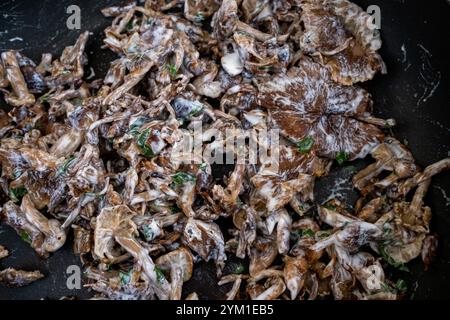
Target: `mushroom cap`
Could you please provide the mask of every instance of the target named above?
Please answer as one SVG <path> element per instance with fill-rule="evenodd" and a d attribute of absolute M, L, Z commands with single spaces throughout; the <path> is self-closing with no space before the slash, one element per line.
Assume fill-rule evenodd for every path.
<path fill-rule="evenodd" d="M 192 275 L 193 269 L 193 258 L 190 250 L 184 247 L 181 247 L 177 249 L 159 257 L 155 261 L 158 266 L 159 267 L 164 270 L 170 270 L 176 268 L 182 268 L 182 278 L 184 282 L 188 281 Z"/>

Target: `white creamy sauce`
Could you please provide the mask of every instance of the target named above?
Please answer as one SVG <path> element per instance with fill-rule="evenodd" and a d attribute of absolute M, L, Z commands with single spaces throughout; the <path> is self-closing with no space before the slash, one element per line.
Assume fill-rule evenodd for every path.
<path fill-rule="evenodd" d="M 243 62 L 242 62 L 238 52 L 232 52 L 234 53 L 229 53 L 224 55 L 221 59 L 221 62 L 222 66 L 227 73 L 232 76 L 235 76 L 239 74 L 243 71 L 244 67 Z"/>
<path fill-rule="evenodd" d="M 418 47 L 422 50 L 421 59 L 422 60 L 421 69 L 419 75 L 419 80 L 421 80 L 421 85 L 423 92 L 417 102 L 417 106 L 419 106 L 423 103 L 427 102 L 434 94 L 440 84 L 441 78 L 441 72 L 434 68 L 431 62 L 432 55 L 429 50 L 425 48 L 422 44 L 418 44 Z"/>
<path fill-rule="evenodd" d="M 18 41 L 21 42 L 23 41 L 23 38 L 19 37 L 13 37 L 15 38 L 10 38 L 9 41 L 12 42 Z"/>
<path fill-rule="evenodd" d="M 450 198 L 447 194 L 446 192 L 442 187 L 434 185 L 433 187 L 438 190 L 439 190 L 442 195 L 442 196 L 445 201 L 445 206 L 450 206 Z"/>

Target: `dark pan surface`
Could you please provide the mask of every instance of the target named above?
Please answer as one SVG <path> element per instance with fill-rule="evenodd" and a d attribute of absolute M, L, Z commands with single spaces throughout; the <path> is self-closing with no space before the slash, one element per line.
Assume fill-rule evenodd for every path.
<path fill-rule="evenodd" d="M 447 156 L 450 149 L 450 119 L 448 110 L 450 99 L 450 61 L 447 56 L 450 51 L 450 3 L 446 0 L 423 1 L 407 0 L 354 0 L 366 9 L 369 5 L 379 5 L 381 12 L 383 46 L 381 53 L 388 67 L 388 75 L 378 77 L 367 85 L 375 100 L 375 113 L 386 118 L 394 117 L 398 124 L 393 131 L 400 141 L 407 141 L 418 163 L 424 167 Z M 12 1 L 2 1 L 0 5 L 0 51 L 17 48 L 38 63 L 41 53 L 50 52 L 58 57 L 64 47 L 74 43 L 80 31 L 66 29 L 66 7 L 76 3 L 81 9 L 81 31 L 88 30 L 94 32 L 86 47 L 90 64 L 94 69 L 97 77 L 103 76 L 114 54 L 100 48 L 103 29 L 111 22 L 100 14 L 99 9 L 122 1 L 57 0 L 47 1 L 16 0 Z M 40 260 L 31 248 L 27 245 L 8 227 L 0 224 L 0 243 L 12 251 L 10 257 L 0 260 L 0 269 L 11 267 L 41 270 L 47 277 L 25 288 L 9 289 L 0 285 L 0 299 L 38 299 L 45 298 L 56 299 L 65 295 L 87 298 L 92 294 L 86 290 L 69 290 L 66 285 L 67 276 L 66 270 L 69 265 L 80 264 L 79 259 L 71 253 L 70 239 L 64 248 L 54 254 L 47 260 Z M 450 295 L 450 187 L 450 171 L 435 177 L 426 199 L 434 214 L 432 228 L 440 239 L 438 256 L 429 271 L 425 272 L 420 261 L 412 262 L 411 272 L 397 274 L 408 282 L 411 293 L 410 297 L 416 299 L 448 299 Z M 196 270 L 193 277 L 186 285 L 186 293 L 196 291 L 201 298 L 221 299 L 228 288 L 216 286 L 215 272 L 211 265 L 201 264 Z M 330 176 L 319 181 L 316 187 L 319 201 L 328 197 L 333 185 L 349 176 L 347 168 L 336 168 Z M 355 194 L 345 182 L 341 191 L 354 200 Z M 224 271 L 231 270 L 236 260 L 231 260 Z M 0 107 L 6 108 L 4 101 L 0 98 Z M 361 160 L 356 166 L 363 165 Z M 24 40 L 19 42 L 16 37 Z"/>

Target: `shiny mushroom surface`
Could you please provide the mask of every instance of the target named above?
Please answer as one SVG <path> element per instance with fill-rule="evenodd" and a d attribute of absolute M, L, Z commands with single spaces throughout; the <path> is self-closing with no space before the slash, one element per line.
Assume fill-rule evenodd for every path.
<path fill-rule="evenodd" d="M 89 31 L 82 32 L 74 45 L 66 47 L 57 59 L 46 53 L 38 65 L 19 51 L 2 52 L 0 62 L 0 88 L 11 111 L 0 110 L 1 222 L 9 226 L 45 260 L 71 239 L 73 251 L 83 262 L 85 286 L 94 292 L 94 299 L 178 299 L 194 300 L 204 298 L 199 290 L 188 291 L 188 283 L 202 262 L 214 264 L 218 287 L 227 285 L 223 299 L 392 299 L 403 299 L 407 290 L 402 279 L 388 279 L 387 268 L 407 269 L 407 262 L 420 257 L 428 269 L 437 250 L 439 240 L 430 230 L 431 210 L 423 201 L 433 176 L 450 168 L 450 157 L 421 169 L 408 148 L 393 137 L 388 130 L 396 121 L 374 117 L 371 94 L 359 84 L 387 71 L 378 50 L 382 47 L 379 32 L 372 27 L 370 15 L 348 0 L 207 0 L 147 0 L 103 9 L 102 14 L 112 22 L 104 31 L 104 47 L 118 55 L 102 80 L 85 75 Z M 334 165 L 370 156 L 374 161 L 351 177 L 360 197 L 355 204 L 333 199 L 320 203 L 316 200 L 315 181 L 329 174 Z M 0 272 L 0 281 L 10 286 L 21 286 L 41 278 L 42 274 L 8 268 Z M 216 158 L 231 158 L 228 173 Z M 259 157 L 251 146 L 271 151 Z M 275 139 L 262 136 L 267 131 L 280 133 Z M 9 253 L 0 245 L 0 259 Z M 229 261 L 240 261 L 232 271 Z M 271 147 L 275 140 L 278 144 L 277 152 Z"/>

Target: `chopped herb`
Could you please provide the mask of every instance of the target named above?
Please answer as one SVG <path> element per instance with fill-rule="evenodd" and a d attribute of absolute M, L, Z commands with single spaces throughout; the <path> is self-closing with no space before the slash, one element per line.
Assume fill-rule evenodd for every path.
<path fill-rule="evenodd" d="M 139 51 L 138 48 L 137 44 L 134 43 L 132 44 L 125 49 L 126 53 L 131 54 L 135 54 Z"/>
<path fill-rule="evenodd" d="M 207 167 L 207 164 L 205 163 L 203 163 L 199 165 L 199 169 L 203 171 L 205 171 Z"/>
<path fill-rule="evenodd" d="M 184 172 L 179 172 L 177 173 L 172 175 L 172 181 L 177 185 L 181 185 L 187 182 L 194 182 L 196 181 L 196 177 L 194 175 Z"/>
<path fill-rule="evenodd" d="M 177 206 L 174 206 L 170 207 L 171 212 L 173 213 L 177 213 L 181 211 L 181 209 Z"/>
<path fill-rule="evenodd" d="M 27 190 L 23 187 L 17 187 L 19 188 L 14 188 L 10 189 L 10 197 L 13 202 L 19 202 L 22 198 L 23 196 L 27 194 Z"/>
<path fill-rule="evenodd" d="M 310 229 L 305 229 L 307 230 L 302 230 L 302 237 L 311 237 L 311 238 L 315 236 L 315 232 L 314 231 Z"/>
<path fill-rule="evenodd" d="M 234 272 L 232 273 L 237 274 L 242 274 L 244 271 L 244 267 L 240 262 L 235 268 Z"/>
<path fill-rule="evenodd" d="M 326 238 L 331 235 L 332 231 L 330 230 L 322 230 L 320 231 L 319 231 L 315 234 L 319 240 L 320 239 Z"/>
<path fill-rule="evenodd" d="M 61 175 L 61 174 L 65 174 L 67 171 L 67 170 L 74 160 L 76 158 L 74 157 L 73 156 L 68 159 L 57 169 L 56 174 L 55 176 L 57 177 Z"/>
<path fill-rule="evenodd" d="M 175 65 L 169 64 L 166 65 L 166 66 L 169 71 L 170 75 L 173 77 L 175 77 L 177 73 L 177 69 Z"/>
<path fill-rule="evenodd" d="M 21 231 L 19 235 L 20 235 L 20 238 L 24 241 L 29 244 L 31 244 L 31 238 L 29 234 L 25 231 Z"/>
<path fill-rule="evenodd" d="M 195 102 L 197 103 L 193 103 L 192 107 L 189 113 L 189 118 L 194 117 L 199 115 L 203 109 L 203 104 L 199 102 Z"/>
<path fill-rule="evenodd" d="M 403 263 L 395 261 L 386 251 L 384 246 L 382 245 L 380 245 L 379 250 L 379 252 L 382 258 L 390 265 L 402 271 L 409 272 L 409 268 Z"/>
<path fill-rule="evenodd" d="M 150 241 L 154 239 L 154 234 L 153 230 L 150 225 L 143 225 L 141 228 L 141 230 L 144 236 L 146 241 Z"/>
<path fill-rule="evenodd" d="M 350 158 L 350 154 L 346 152 L 339 152 L 336 156 L 336 161 L 337 161 L 339 165 L 341 165 L 345 162 Z"/>
<path fill-rule="evenodd" d="M 409 145 L 409 141 L 407 139 L 403 139 L 403 143 L 406 147 L 407 146 Z"/>
<path fill-rule="evenodd" d="M 306 138 L 302 140 L 296 144 L 297 148 L 301 153 L 305 154 L 309 152 L 312 148 L 314 144 L 314 139 L 311 137 L 306 137 Z"/>
<path fill-rule="evenodd" d="M 152 129 L 148 128 L 145 130 L 136 137 L 136 142 L 138 146 L 141 150 L 143 155 L 146 157 L 152 157 L 155 155 L 151 147 L 147 143 L 147 141 L 151 135 Z"/>
<path fill-rule="evenodd" d="M 148 119 L 144 117 L 139 117 L 131 124 L 130 124 L 129 128 L 130 132 L 133 136 L 137 136 L 139 134 L 139 130 L 138 130 L 142 125 L 148 121 Z"/>
<path fill-rule="evenodd" d="M 381 284 L 381 289 L 386 292 L 396 293 L 395 289 L 393 288 L 388 284 L 384 282 L 382 283 Z"/>
<path fill-rule="evenodd" d="M 129 31 L 133 29 L 133 22 L 131 19 L 127 24 L 126 26 L 126 30 Z"/>
<path fill-rule="evenodd" d="M 204 14 L 203 12 L 197 12 L 195 16 L 196 23 L 197 22 L 201 22 L 205 19 Z"/>
<path fill-rule="evenodd" d="M 48 100 L 50 93 L 50 92 L 45 93 L 47 94 L 42 95 L 39 99 L 41 104 L 48 101 Z"/>
<path fill-rule="evenodd" d="M 335 206 L 330 204 L 326 204 L 321 207 L 323 207 L 329 210 L 332 210 L 334 211 L 338 208 Z"/>
<path fill-rule="evenodd" d="M 261 66 L 257 68 L 260 70 L 263 71 L 268 71 L 272 70 L 272 66 Z"/>
<path fill-rule="evenodd" d="M 62 71 L 61 74 L 64 75 L 69 75 L 71 73 L 70 70 L 66 70 L 66 69 Z"/>
<path fill-rule="evenodd" d="M 399 291 L 403 293 L 407 291 L 407 286 L 406 282 L 402 279 L 399 279 L 396 283 L 395 288 Z"/>
<path fill-rule="evenodd" d="M 345 168 L 349 173 L 353 173 L 352 174 L 357 172 L 358 171 L 356 167 L 352 165 L 348 166 Z"/>
<path fill-rule="evenodd" d="M 238 246 L 238 242 L 236 241 L 230 241 L 226 243 L 228 244 L 227 245 L 231 248 L 232 248 L 236 249 Z"/>
<path fill-rule="evenodd" d="M 165 276 L 163 272 L 159 267 L 155 265 L 154 270 L 156 274 L 158 282 L 162 283 L 166 280 Z"/>
<path fill-rule="evenodd" d="M 127 272 L 120 270 L 119 273 L 120 281 L 122 285 L 127 285 L 131 280 L 131 276 L 132 270 L 131 270 Z"/>
<path fill-rule="evenodd" d="M 71 99 L 70 102 L 75 106 L 81 106 L 83 102 L 83 99 L 81 98 L 73 98 L 75 99 Z"/>
<path fill-rule="evenodd" d="M 23 173 L 23 172 L 20 168 L 16 168 L 13 173 L 14 179 L 18 179 Z"/>

